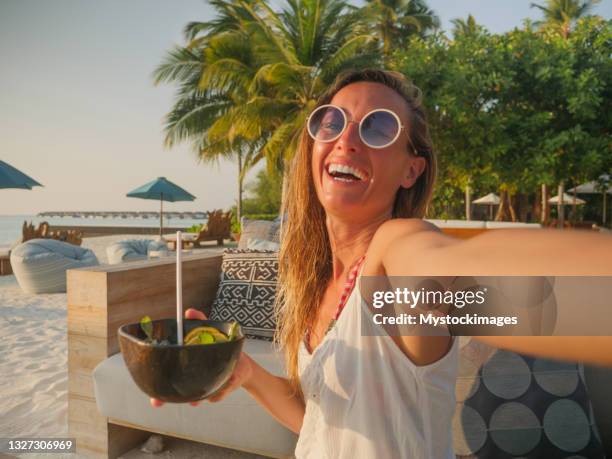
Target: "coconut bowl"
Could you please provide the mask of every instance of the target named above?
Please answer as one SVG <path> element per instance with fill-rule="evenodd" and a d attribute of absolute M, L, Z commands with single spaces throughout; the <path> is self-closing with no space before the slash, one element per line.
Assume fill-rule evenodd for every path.
<path fill-rule="evenodd" d="M 181 345 L 173 344 L 157 344 L 146 341 L 146 336 L 139 323 L 120 326 L 118 333 L 120 348 L 127 367 L 136 385 L 147 395 L 165 402 L 180 403 L 203 400 L 214 393 L 227 382 L 233 372 L 241 352 L 244 341 L 242 330 L 238 329 L 238 338 L 231 341 L 208 344 Z M 175 319 L 152 320 L 152 337 L 158 341 L 167 340 L 171 343 L 177 343 L 177 325 Z M 207 320 L 194 320 L 184 319 L 183 324 L 185 337 L 194 328 L 205 325 L 215 327 L 227 335 L 231 326 L 231 322 L 219 322 Z"/>

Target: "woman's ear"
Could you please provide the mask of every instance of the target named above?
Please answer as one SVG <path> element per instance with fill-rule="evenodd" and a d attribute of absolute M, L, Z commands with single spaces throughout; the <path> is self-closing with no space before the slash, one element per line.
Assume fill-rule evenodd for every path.
<path fill-rule="evenodd" d="M 426 165 L 426 159 L 422 157 L 411 157 L 406 167 L 400 186 L 407 189 L 412 187 L 425 169 Z"/>

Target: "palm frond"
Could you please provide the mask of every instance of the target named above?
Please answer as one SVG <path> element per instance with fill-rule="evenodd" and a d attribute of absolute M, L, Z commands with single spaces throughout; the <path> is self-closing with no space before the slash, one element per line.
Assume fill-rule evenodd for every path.
<path fill-rule="evenodd" d="M 182 141 L 195 138 L 203 134 L 214 122 L 218 116 L 229 108 L 231 103 L 226 98 L 197 94 L 189 98 L 179 99 L 171 111 L 166 117 L 164 128 L 166 134 L 165 139 L 165 146 L 169 148 Z"/>
<path fill-rule="evenodd" d="M 185 81 L 202 72 L 203 64 L 203 58 L 201 52 L 198 50 L 181 47 L 176 47 L 169 51 L 160 65 L 154 70 L 153 75 L 154 84 L 157 85 L 163 82 L 180 82 Z"/>

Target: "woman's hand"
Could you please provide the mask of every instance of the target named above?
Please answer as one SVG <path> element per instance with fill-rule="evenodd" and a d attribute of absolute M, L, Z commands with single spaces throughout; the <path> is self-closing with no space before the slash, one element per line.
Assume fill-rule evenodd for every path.
<path fill-rule="evenodd" d="M 235 390 L 241 387 L 251 379 L 253 372 L 253 361 L 248 355 L 242 352 L 238 360 L 233 373 L 229 380 L 218 390 L 213 395 L 205 400 L 211 402 L 216 402 L 220 401 Z M 185 319 L 191 319 L 206 320 L 207 318 L 203 312 L 195 309 L 189 309 L 185 311 Z M 165 403 L 160 400 L 151 397 L 150 402 L 153 407 L 160 407 Z M 193 406 L 197 406 L 201 402 L 189 402 Z"/>

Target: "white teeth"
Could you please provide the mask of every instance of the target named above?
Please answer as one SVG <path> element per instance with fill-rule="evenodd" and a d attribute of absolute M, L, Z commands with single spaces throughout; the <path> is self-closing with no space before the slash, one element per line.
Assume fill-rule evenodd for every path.
<path fill-rule="evenodd" d="M 328 171 L 330 175 L 334 173 L 340 173 L 353 175 L 355 177 L 360 180 L 364 180 L 365 178 L 364 174 L 358 170 L 347 165 L 331 163 L 328 167 Z M 347 181 L 351 180 L 343 179 L 338 177 L 336 179 Z"/>

